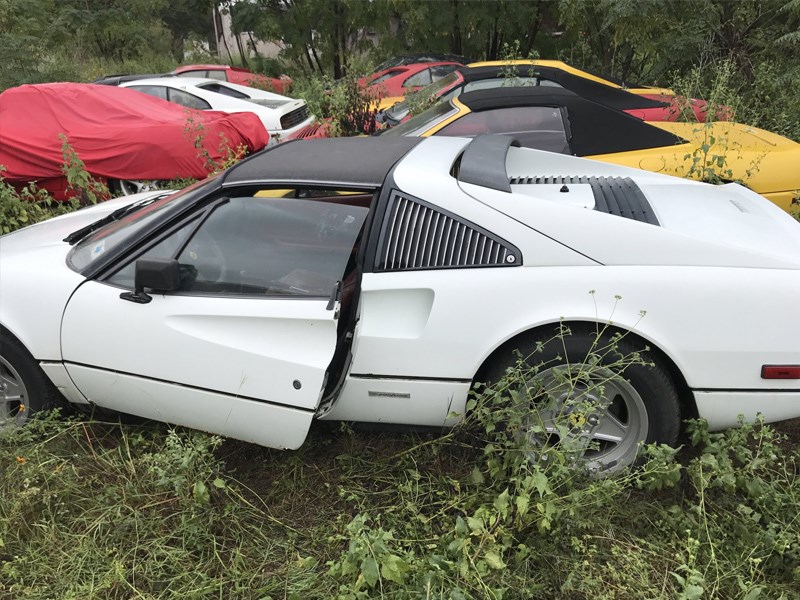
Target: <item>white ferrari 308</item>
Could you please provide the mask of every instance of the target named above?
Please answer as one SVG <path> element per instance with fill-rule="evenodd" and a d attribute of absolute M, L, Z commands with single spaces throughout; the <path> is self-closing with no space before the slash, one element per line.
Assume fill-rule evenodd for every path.
<path fill-rule="evenodd" d="M 314 419 L 429 426 L 450 426 L 464 413 L 472 384 L 498 378 L 521 357 L 538 362 L 545 390 L 564 368 L 588 363 L 599 330 L 617 335 L 619 352 L 646 359 L 612 374 L 600 367 L 602 397 L 591 414 L 580 414 L 566 434 L 586 441 L 586 458 L 608 472 L 632 463 L 641 442 L 675 443 L 683 418 L 701 416 L 716 430 L 736 425 L 738 415 L 772 421 L 800 416 L 800 224 L 767 200 L 736 184 L 714 186 L 563 155 L 516 147 L 511 137 L 481 136 L 474 138 L 365 138 L 302 140 L 278 145 L 243 161 L 221 174 L 176 193 L 150 192 L 111 201 L 25 228 L 0 238 L 0 396 L 5 422 L 19 422 L 66 399 L 75 405 L 98 406 L 278 448 L 299 448 Z M 585 382 L 555 399 L 567 413 L 587 388 Z"/>

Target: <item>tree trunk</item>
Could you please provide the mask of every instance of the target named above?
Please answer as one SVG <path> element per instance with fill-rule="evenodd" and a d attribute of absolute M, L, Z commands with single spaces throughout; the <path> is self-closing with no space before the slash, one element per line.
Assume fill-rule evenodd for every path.
<path fill-rule="evenodd" d="M 537 4 L 536 11 L 536 16 L 529 30 L 524 39 L 521 49 L 522 57 L 529 57 L 533 48 L 534 42 L 542 23 L 542 12 Z"/>
<path fill-rule="evenodd" d="M 462 54 L 462 42 L 459 13 L 459 0 L 451 0 L 453 23 L 453 27 L 451 35 L 451 51 L 456 54 Z"/>
<path fill-rule="evenodd" d="M 312 75 L 315 71 L 315 67 L 312 61 L 311 50 L 311 46 L 308 44 L 306 44 L 305 47 L 304 55 L 308 63 Z"/>
<path fill-rule="evenodd" d="M 250 43 L 251 49 L 254 55 L 255 56 L 259 56 L 255 39 L 253 37 L 252 32 L 247 31 L 249 32 L 247 32 Z"/>
<path fill-rule="evenodd" d="M 173 35 L 171 42 L 171 48 L 173 56 L 178 63 L 183 62 L 184 58 L 184 42 L 183 38 L 177 35 Z"/>
<path fill-rule="evenodd" d="M 316 63 L 317 69 L 319 73 L 324 74 L 324 70 L 314 44 L 310 44 L 313 57 Z M 312 72 L 314 69 L 313 64 L 312 66 Z"/>
<path fill-rule="evenodd" d="M 332 49 L 333 59 L 333 63 L 334 79 L 340 79 L 343 75 L 343 71 L 341 61 L 341 55 L 339 47 L 340 41 L 340 5 L 338 0 L 334 0 L 333 4 L 334 24 L 330 48 Z"/>

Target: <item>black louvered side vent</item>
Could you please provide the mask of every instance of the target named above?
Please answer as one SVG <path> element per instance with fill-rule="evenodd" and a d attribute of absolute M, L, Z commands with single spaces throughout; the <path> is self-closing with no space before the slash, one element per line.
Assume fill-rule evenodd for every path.
<path fill-rule="evenodd" d="M 523 264 L 520 252 L 512 245 L 477 226 L 444 211 L 417 200 L 395 195 L 391 201 L 384 230 L 381 235 L 376 266 L 379 271 L 395 271 L 484 267 L 517 266 Z"/>
<path fill-rule="evenodd" d="M 280 120 L 282 129 L 289 129 L 301 123 L 308 118 L 309 110 L 307 104 L 300 107 L 289 112 L 282 116 Z"/>
<path fill-rule="evenodd" d="M 660 225 L 650 204 L 638 186 L 631 178 L 623 177 L 551 176 L 537 177 L 513 177 L 509 180 L 511 185 L 557 184 L 564 185 L 586 184 L 591 186 L 595 200 L 595 210 L 655 225 Z"/>

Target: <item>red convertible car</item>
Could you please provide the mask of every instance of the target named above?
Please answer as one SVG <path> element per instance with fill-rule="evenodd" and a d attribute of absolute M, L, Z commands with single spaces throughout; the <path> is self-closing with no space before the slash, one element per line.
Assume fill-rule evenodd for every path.
<path fill-rule="evenodd" d="M 91 175 L 109 185 L 112 190 L 131 193 L 139 190 L 139 182 L 184 178 L 201 179 L 208 175 L 211 164 L 227 158 L 229 150 L 253 152 L 265 148 L 270 136 L 257 116 L 251 113 L 228 114 L 214 111 L 191 110 L 130 89 L 92 84 L 52 83 L 11 88 L 0 94 L 0 164 L 5 169 L 0 176 L 18 188 L 32 182 L 49 191 L 58 201 L 70 197 L 62 169 L 64 163 L 61 134 L 65 136 Z"/>
<path fill-rule="evenodd" d="M 456 62 L 429 62 L 396 66 L 360 79 L 359 83 L 364 86 L 377 88 L 377 98 L 396 96 L 400 96 L 423 88 L 442 79 L 462 65 Z"/>

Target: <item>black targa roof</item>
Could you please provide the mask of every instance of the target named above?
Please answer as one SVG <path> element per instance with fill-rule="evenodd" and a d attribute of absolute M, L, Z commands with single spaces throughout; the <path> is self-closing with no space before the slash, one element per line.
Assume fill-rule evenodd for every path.
<path fill-rule="evenodd" d="M 568 134 L 572 152 L 578 156 L 587 156 L 669 146 L 685 143 L 683 139 L 637 118 L 599 103 L 588 100 L 567 90 L 550 87 L 529 86 L 512 88 L 504 87 L 468 92 L 460 95 L 457 100 L 475 112 L 503 108 L 526 106 L 544 106 L 563 107 L 566 111 L 569 129 Z"/>
<path fill-rule="evenodd" d="M 556 82 L 563 87 L 583 97 L 619 110 L 641 109 L 667 107 L 667 103 L 649 98 L 578 76 L 558 68 L 533 65 L 510 65 L 508 66 L 488 66 L 463 68 L 459 69 L 467 82 L 512 76 L 529 77 L 538 77 Z"/>
<path fill-rule="evenodd" d="M 416 145 L 421 142 L 421 138 L 395 137 L 358 137 L 350 138 L 306 139 L 287 142 L 253 155 L 234 166 L 226 173 L 223 184 L 248 183 L 334 185 L 345 187 L 367 188 L 380 186 L 393 166 Z"/>

